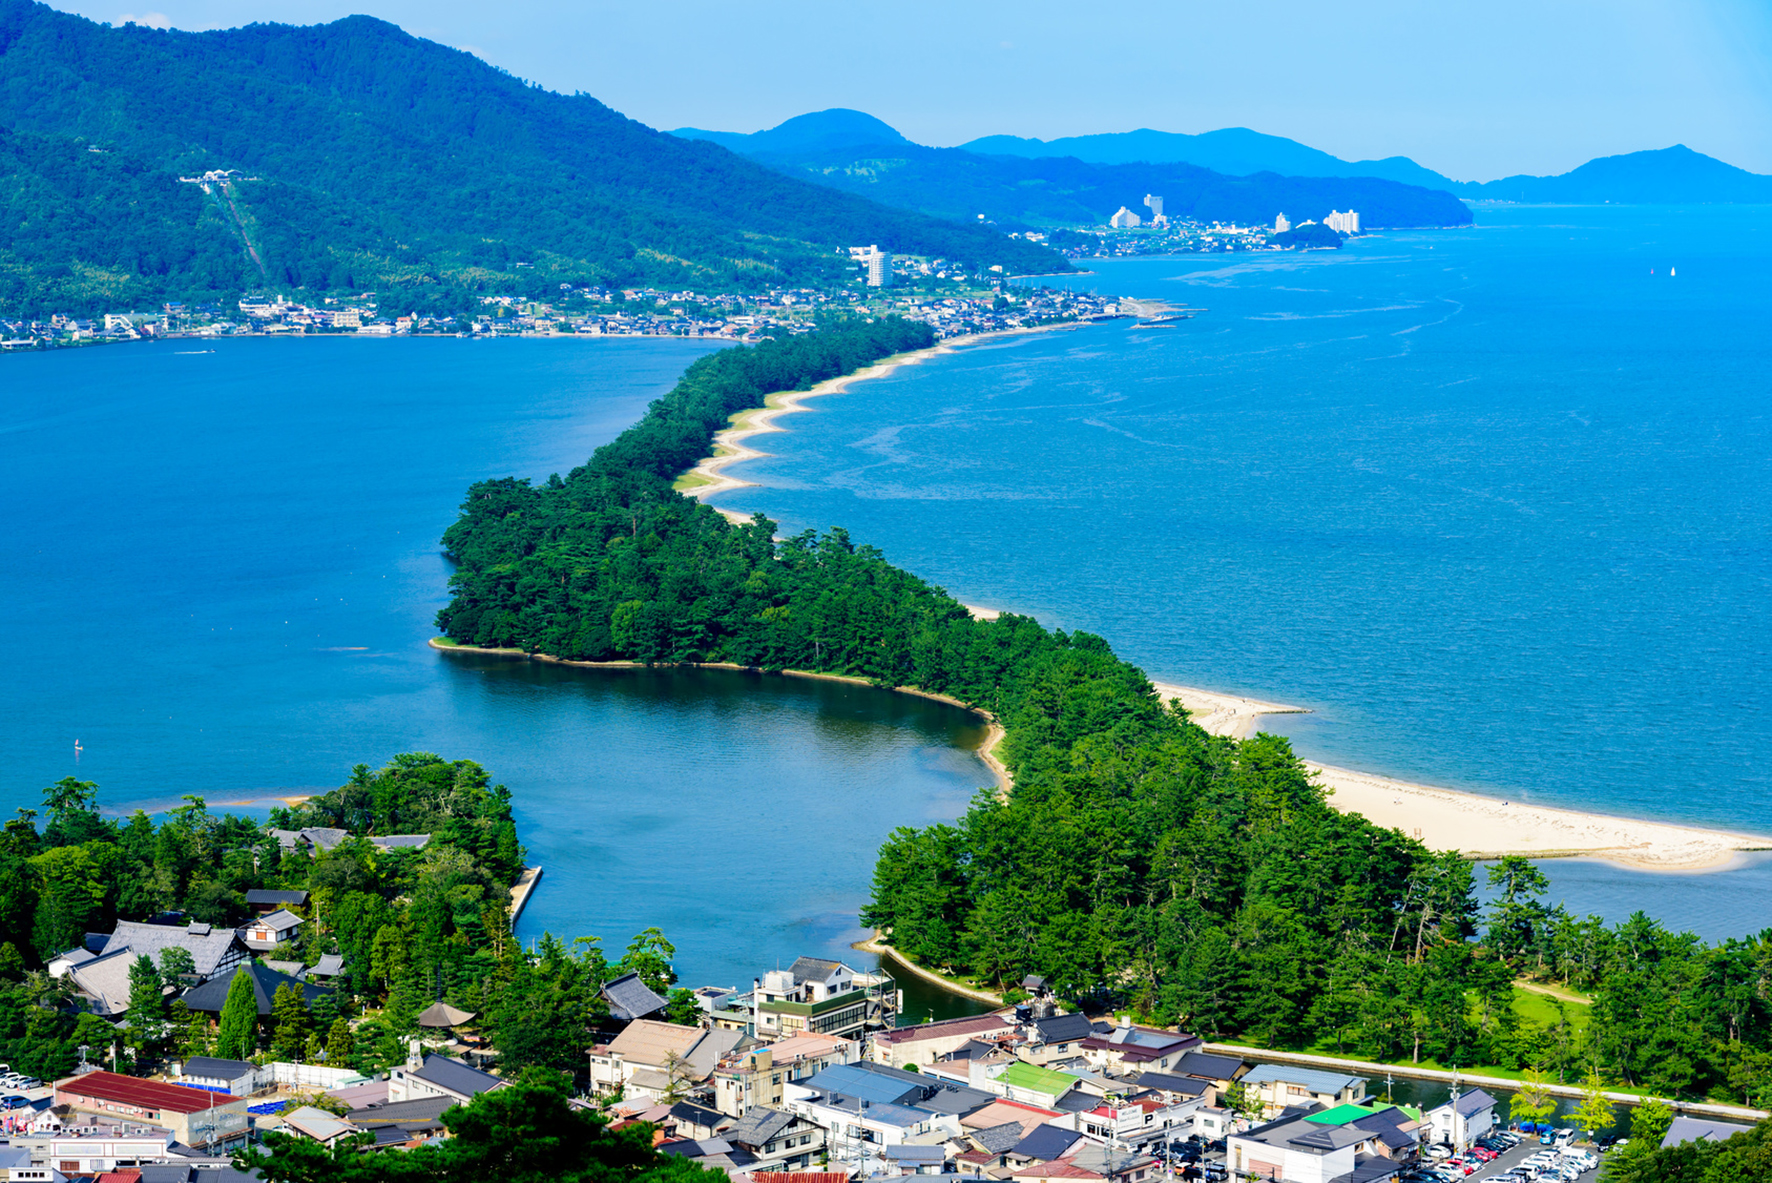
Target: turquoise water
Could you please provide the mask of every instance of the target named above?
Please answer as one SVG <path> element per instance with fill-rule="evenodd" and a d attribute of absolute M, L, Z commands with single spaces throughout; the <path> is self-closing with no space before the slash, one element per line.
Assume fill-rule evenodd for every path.
<path fill-rule="evenodd" d="M 1481 210 L 1478 229 L 1370 236 L 1337 252 L 1102 261 L 1078 285 L 1208 307 L 1200 317 L 1166 329 L 1114 324 L 994 341 L 822 400 L 765 443 L 774 455 L 736 470 L 765 487 L 723 495 L 722 506 L 777 516 L 788 530 L 839 523 L 968 602 L 1029 612 L 1054 625 L 1098 631 L 1154 677 L 1308 706 L 1313 715 L 1270 718 L 1305 754 L 1336 764 L 1540 803 L 1772 832 L 1768 680 L 1772 439 L 1767 380 L 1772 371 L 1772 209 L 1500 208 Z M 1743 896 L 1758 914 L 1705 907 L 1706 897 L 1743 877 L 1631 877 L 1603 867 L 1597 884 L 1568 888 L 1580 911 L 1674 910 L 1730 932 L 1772 922 L 1765 872 Z"/>
<path fill-rule="evenodd" d="M 566 471 L 631 422 L 707 346 L 690 342 L 252 340 L 134 345 L 0 359 L 0 495 L 6 506 L 0 600 L 12 661 L 0 693 L 7 761 L 0 771 L 0 812 L 38 804 L 43 787 L 68 774 L 99 782 L 104 806 L 162 808 L 187 793 L 249 812 L 271 797 L 336 787 L 355 765 L 414 749 L 479 760 L 515 792 L 521 837 L 545 872 L 518 934 L 600 935 L 618 954 L 631 934 L 656 923 L 676 942 L 686 979 L 735 985 L 802 952 L 847 956 L 878 844 L 890 827 L 954 816 L 988 775 L 966 748 L 980 739 L 976 718 L 947 706 L 863 687 L 717 672 L 587 671 L 433 651 L 424 646 L 449 573 L 436 543 L 473 479 Z"/>

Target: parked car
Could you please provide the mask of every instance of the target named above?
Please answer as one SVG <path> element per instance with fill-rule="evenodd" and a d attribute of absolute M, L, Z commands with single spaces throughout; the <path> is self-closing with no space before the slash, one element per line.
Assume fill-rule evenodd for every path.
<path fill-rule="evenodd" d="M 0 1109 L 9 1111 L 27 1106 L 31 1103 L 25 1096 L 18 1094 L 13 1094 L 0 1099 Z"/>

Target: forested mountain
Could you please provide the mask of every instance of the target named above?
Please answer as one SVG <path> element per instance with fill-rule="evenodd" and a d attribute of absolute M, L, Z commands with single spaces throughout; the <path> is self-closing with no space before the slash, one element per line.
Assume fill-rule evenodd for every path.
<path fill-rule="evenodd" d="M 788 178 L 718 148 L 652 131 L 583 94 L 562 95 L 531 86 L 475 58 L 364 16 L 311 27 L 267 25 L 204 33 L 104 26 L 25 0 L 0 0 L 0 125 L 18 135 L 0 154 L 0 199 L 14 216 L 0 230 L 0 312 L 20 312 L 19 293 L 79 290 L 181 294 L 255 287 L 399 290 L 419 302 L 449 290 L 543 291 L 565 281 L 744 287 L 771 281 L 814 282 L 836 274 L 838 248 L 859 243 L 1029 272 L 1064 266 L 1049 251 L 977 226 L 953 225 Z M 239 170 L 242 176 L 209 195 L 176 179 L 213 170 Z"/>
<path fill-rule="evenodd" d="M 1377 178 L 1328 175 L 1275 175 L 1280 169 L 1239 177 L 1192 164 L 1135 162 L 1097 163 L 1066 156 L 985 155 L 967 148 L 943 149 L 914 144 L 884 122 L 858 111 L 835 109 L 797 117 L 771 129 L 747 135 L 680 129 L 673 135 L 717 141 L 784 173 L 945 219 L 968 221 L 982 216 L 1004 226 L 1044 227 L 1105 222 L 1122 205 L 1141 211 L 1145 193 L 1162 194 L 1169 217 L 1248 224 L 1270 223 L 1282 211 L 1295 221 L 1320 219 L 1334 209 L 1358 208 L 1364 225 L 1378 228 L 1469 224 L 1470 212 L 1449 195 Z M 1315 151 L 1292 145 L 1305 155 Z"/>
<path fill-rule="evenodd" d="M 1451 194 L 1373 178 L 1281 176 L 1270 172 L 1237 178 L 1187 164 L 1092 165 L 1072 158 L 1026 159 L 902 144 L 887 146 L 755 154 L 752 158 L 788 173 L 895 205 L 950 219 L 985 217 L 1002 225 L 1038 227 L 1106 222 L 1122 205 L 1144 214 L 1142 199 L 1147 192 L 1163 195 L 1168 217 L 1264 225 L 1283 212 L 1292 220 L 1321 219 L 1333 210 L 1358 209 L 1366 228 L 1389 228 L 1467 225 L 1473 220 L 1469 210 Z"/>
<path fill-rule="evenodd" d="M 959 146 L 977 154 L 1044 158 L 1069 157 L 1097 164 L 1185 163 L 1236 177 L 1268 171 L 1289 176 L 1340 177 L 1371 177 L 1455 193 L 1458 183 L 1403 156 L 1351 162 L 1287 138 L 1264 134 L 1245 128 L 1228 128 L 1197 134 L 1164 132 L 1146 128 L 1127 132 L 1064 137 L 1048 141 L 1003 135 L 987 136 Z"/>
<path fill-rule="evenodd" d="M 1637 204 L 1772 203 L 1772 176 L 1748 172 L 1678 144 L 1670 148 L 1594 159 L 1566 174 L 1554 176 L 1514 176 L 1486 183 L 1460 185 L 1456 191 L 1468 198 L 1530 203 Z"/>
<path fill-rule="evenodd" d="M 845 108 L 834 108 L 791 118 L 773 128 L 753 133 L 720 132 L 684 127 L 669 133 L 680 138 L 711 141 L 736 152 L 749 155 L 766 152 L 785 153 L 911 143 L 904 136 L 885 122 L 863 112 Z"/>

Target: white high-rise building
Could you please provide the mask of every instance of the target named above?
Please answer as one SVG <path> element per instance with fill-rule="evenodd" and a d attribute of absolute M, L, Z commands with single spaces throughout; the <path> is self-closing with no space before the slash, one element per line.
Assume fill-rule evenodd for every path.
<path fill-rule="evenodd" d="M 1274 225 L 1274 231 L 1276 234 L 1289 232 L 1291 224 L 1284 213 L 1280 212 L 1276 218 Z"/>
<path fill-rule="evenodd" d="M 1123 205 L 1110 219 L 1110 226 L 1114 228 L 1136 228 L 1142 224 L 1142 219 Z"/>
<path fill-rule="evenodd" d="M 871 255 L 867 256 L 867 283 L 869 287 L 881 288 L 893 285 L 892 254 L 881 251 L 876 247 Z"/>
<path fill-rule="evenodd" d="M 1159 195 L 1147 194 L 1144 199 L 1144 204 L 1150 209 L 1152 220 L 1161 219 L 1164 215 L 1164 198 Z"/>
<path fill-rule="evenodd" d="M 1324 225 L 1343 234 L 1352 235 L 1360 233 L 1359 215 L 1356 211 L 1350 210 L 1344 213 L 1333 210 L 1324 220 Z"/>

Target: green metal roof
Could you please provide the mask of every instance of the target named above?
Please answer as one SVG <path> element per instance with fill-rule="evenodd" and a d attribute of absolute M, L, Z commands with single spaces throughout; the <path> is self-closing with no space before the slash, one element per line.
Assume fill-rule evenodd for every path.
<path fill-rule="evenodd" d="M 1341 1126 L 1381 1111 L 1378 1109 L 1351 1103 L 1345 1103 L 1320 1113 L 1307 1115 L 1305 1120 L 1316 1123 L 1334 1126 Z"/>
<path fill-rule="evenodd" d="M 1017 1061 L 1007 1067 L 999 1079 L 1006 1085 L 1055 1097 L 1062 1096 L 1078 1083 L 1077 1078 L 1065 1073 L 1021 1061 Z"/>

